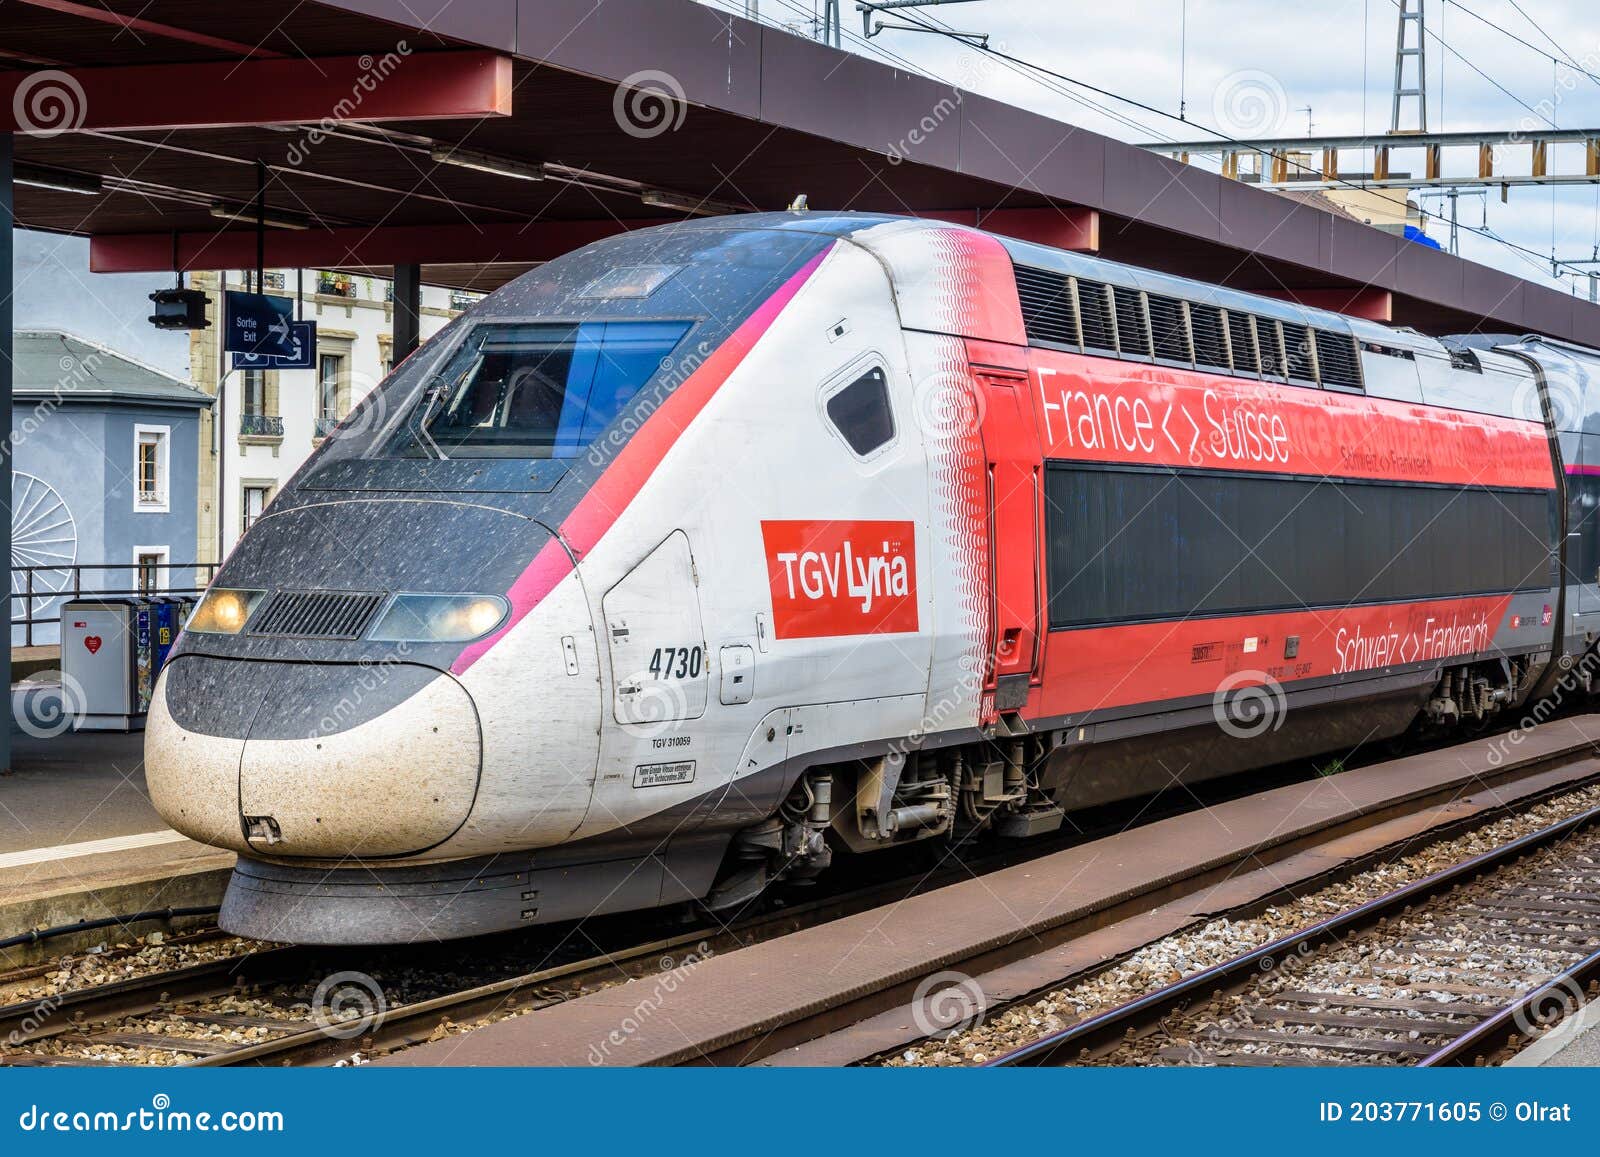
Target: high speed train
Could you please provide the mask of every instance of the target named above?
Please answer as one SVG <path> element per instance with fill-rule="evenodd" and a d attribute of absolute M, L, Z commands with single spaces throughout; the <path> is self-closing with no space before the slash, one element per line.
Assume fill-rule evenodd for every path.
<path fill-rule="evenodd" d="M 632 232 L 591 245 L 526 274 L 467 311 L 395 371 L 318 449 L 228 557 L 163 670 L 148 717 L 146 773 L 156 807 L 179 832 L 239 854 L 220 924 L 244 936 L 308 943 L 381 943 L 446 938 L 695 901 L 719 910 L 873 851 L 918 841 L 1044 833 L 1077 808 L 1431 728 L 1469 726 L 1527 704 L 1588 653 L 1600 621 L 1600 393 L 1597 354 L 1540 338 L 1441 339 L 945 224 L 886 216 L 800 212 L 711 219 Z"/>

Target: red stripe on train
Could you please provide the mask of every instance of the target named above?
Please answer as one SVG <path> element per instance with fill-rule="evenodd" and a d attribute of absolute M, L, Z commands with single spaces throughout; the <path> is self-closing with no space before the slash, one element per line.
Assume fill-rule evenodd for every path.
<path fill-rule="evenodd" d="M 1237 470 L 1332 477 L 1404 480 L 1463 485 L 1552 489 L 1555 481 L 1543 424 L 1335 391 L 1253 381 L 1152 365 L 1031 348 L 1028 359 L 1046 457 L 1112 463 Z"/>
<path fill-rule="evenodd" d="M 1049 634 L 1042 686 L 1037 689 L 1028 714 L 1053 716 L 1212 694 L 1226 681 L 1229 686 L 1292 682 L 1470 655 L 1487 649 L 1502 627 L 1512 628 L 1507 616 L 1511 595 L 1500 595 L 1076 629 Z M 1531 615 L 1515 629 L 1527 632 L 1527 642 L 1549 641 L 1549 630 Z"/>

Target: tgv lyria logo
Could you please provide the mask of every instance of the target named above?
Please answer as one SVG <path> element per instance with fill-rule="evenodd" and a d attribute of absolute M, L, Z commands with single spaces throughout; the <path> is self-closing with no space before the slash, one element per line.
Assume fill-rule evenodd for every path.
<path fill-rule="evenodd" d="M 880 633 L 904 633 L 917 631 L 914 524 L 908 521 L 794 520 L 761 523 L 777 638 L 805 638 Z"/>

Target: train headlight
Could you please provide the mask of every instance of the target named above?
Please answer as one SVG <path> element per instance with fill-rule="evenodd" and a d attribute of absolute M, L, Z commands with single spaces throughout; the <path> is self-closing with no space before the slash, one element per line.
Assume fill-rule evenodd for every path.
<path fill-rule="evenodd" d="M 212 588 L 184 624 L 184 631 L 232 635 L 240 632 L 265 592 L 260 590 Z"/>
<path fill-rule="evenodd" d="M 498 595 L 456 595 L 402 594 L 397 596 L 380 618 L 370 634 L 371 639 L 386 641 L 443 642 L 468 642 L 489 634 L 503 622 L 509 609 L 508 601 Z"/>

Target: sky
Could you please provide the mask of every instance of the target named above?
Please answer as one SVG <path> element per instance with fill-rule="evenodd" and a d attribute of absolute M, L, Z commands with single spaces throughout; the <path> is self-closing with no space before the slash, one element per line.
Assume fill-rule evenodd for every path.
<path fill-rule="evenodd" d="M 854 0 L 842 0 L 847 49 L 912 67 L 971 90 L 1130 142 L 1199 138 L 1217 129 L 1231 136 L 1303 135 L 1309 118 L 1316 134 L 1383 134 L 1390 126 L 1398 0 L 1119 0 L 1111 4 L 1063 0 L 974 0 L 922 10 L 922 19 L 987 34 L 993 48 L 1168 113 L 1164 116 L 1051 80 L 1049 88 L 1023 70 L 942 36 L 890 29 L 864 41 Z M 1433 131 L 1600 127 L 1600 3 L 1595 0 L 1425 0 L 1428 128 Z M 1512 187 L 1504 204 L 1498 189 L 1460 201 L 1460 222 L 1533 251 L 1523 254 L 1492 238 L 1461 231 L 1461 255 L 1552 285 L 1548 257 L 1589 258 L 1600 243 L 1600 184 L 1565 187 Z M 817 0 L 758 0 L 761 18 L 809 34 Z M 1552 146 L 1550 171 L 1582 170 L 1582 145 Z M 1528 172 L 1526 146 L 1497 156 L 1497 172 Z M 1446 171 L 1468 172 L 1475 164 L 1468 150 L 1446 160 Z M 1343 170 L 1371 167 L 1369 154 L 1340 156 Z M 713 7 L 744 13 L 746 0 L 700 0 Z M 1393 166 L 1406 171 L 1420 165 L 1420 154 L 1396 154 Z M 1445 244 L 1447 223 L 1434 220 L 1429 234 Z M 1446 214 L 1442 199 L 1423 199 L 1423 208 Z"/>

